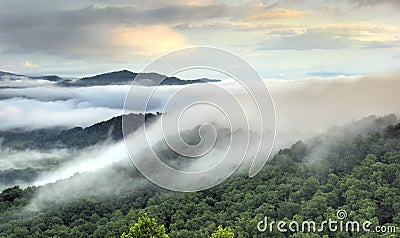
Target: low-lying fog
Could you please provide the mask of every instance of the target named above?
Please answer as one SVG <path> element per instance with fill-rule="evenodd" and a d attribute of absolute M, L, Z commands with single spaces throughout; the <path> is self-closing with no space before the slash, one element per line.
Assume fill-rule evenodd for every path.
<path fill-rule="evenodd" d="M 273 98 L 276 112 L 276 127 L 277 135 L 274 150 L 290 145 L 300 139 L 305 139 L 327 130 L 336 125 L 341 125 L 371 115 L 384 116 L 392 113 L 399 114 L 400 95 L 398 91 L 400 84 L 399 75 L 373 75 L 357 77 L 317 78 L 298 81 L 270 80 L 265 81 Z M 26 130 L 58 126 L 64 127 L 87 126 L 123 113 L 124 98 L 130 86 L 119 85 L 76 88 L 63 88 L 52 86 L 40 86 L 28 88 L 12 88 L 0 89 L 0 131 L 18 128 Z M 40 167 L 40 160 L 63 160 L 57 168 L 44 172 L 33 182 L 25 185 L 42 185 L 73 177 L 72 179 L 57 182 L 62 185 L 64 193 L 72 193 L 64 186 L 98 186 L 103 179 L 95 179 L 114 172 L 116 164 L 128 167 L 132 166 L 122 140 L 93 146 L 78 151 L 67 148 L 59 150 L 45 151 L 12 151 L 2 148 L 0 152 L 0 169 L 22 169 L 28 167 Z M 159 88 L 150 102 L 151 111 L 162 111 L 169 97 L 184 86 L 164 86 Z M 192 129 L 205 119 L 214 123 L 220 121 L 214 112 L 205 110 L 200 113 L 185 114 L 186 120 L 193 122 L 187 125 L 186 131 Z M 231 79 L 212 84 L 227 88 L 239 99 L 245 94 Z M 362 131 L 374 131 L 373 117 L 349 134 L 352 126 L 347 126 L 345 137 Z M 145 100 L 144 96 L 155 87 L 134 86 L 138 102 Z M 208 93 L 202 84 L 195 85 L 195 93 L 186 95 L 190 97 Z M 163 139 L 162 132 L 153 138 L 153 145 L 161 150 Z M 214 162 L 210 157 L 218 157 L 224 153 L 221 148 L 217 148 L 203 161 Z M 199 160 L 188 165 L 188 169 L 205 166 Z M 145 146 L 138 146 L 136 156 L 144 156 Z M 138 103 L 138 108 L 130 107 L 131 111 L 141 111 L 143 103 Z M 255 120 L 250 109 L 247 116 L 249 120 Z M 51 193 L 61 195 L 63 192 L 54 192 L 55 186 L 51 186 Z M 218 133 L 227 124 L 219 123 Z M 236 131 L 225 138 L 242 134 Z M 77 174 L 88 173 L 86 180 Z M 246 107 L 247 100 L 241 100 L 242 106 Z M 219 99 L 219 95 L 209 95 L 215 99 Z"/>

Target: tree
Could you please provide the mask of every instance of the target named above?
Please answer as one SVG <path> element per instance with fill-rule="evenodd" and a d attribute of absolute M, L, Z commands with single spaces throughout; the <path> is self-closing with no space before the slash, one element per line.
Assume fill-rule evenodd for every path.
<path fill-rule="evenodd" d="M 132 226 L 131 226 L 128 234 L 124 233 L 121 236 L 121 238 L 167 238 L 169 237 L 166 233 L 164 226 L 165 225 L 157 225 L 154 218 L 149 218 L 147 214 L 143 215 L 145 216 L 140 217 L 136 223 Z"/>
<path fill-rule="evenodd" d="M 211 238 L 233 238 L 234 236 L 234 234 L 229 227 L 223 228 L 222 226 L 218 226 L 218 230 L 214 231 L 212 235 L 211 234 Z"/>
<path fill-rule="evenodd" d="M 5 189 L 0 195 L 0 201 L 5 201 L 12 202 L 16 199 L 22 196 L 23 190 L 18 187 L 20 186 L 13 186 L 15 187 Z"/>
<path fill-rule="evenodd" d="M 292 158 L 297 162 L 302 162 L 304 158 L 307 154 L 307 147 L 301 140 L 299 141 L 298 141 L 294 144 L 293 144 L 291 148 Z"/>

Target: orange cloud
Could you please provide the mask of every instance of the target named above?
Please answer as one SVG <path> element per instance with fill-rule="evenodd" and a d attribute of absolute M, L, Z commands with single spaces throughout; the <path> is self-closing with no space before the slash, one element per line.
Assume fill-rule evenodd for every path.
<path fill-rule="evenodd" d="M 139 55 L 150 56 L 159 55 L 166 52 L 176 49 L 188 46 L 184 36 L 172 30 L 166 25 L 156 25 L 152 26 L 140 26 L 132 28 L 128 27 L 118 27 L 113 30 L 113 39 L 112 46 L 119 48 L 124 48 L 127 50 L 132 50 L 132 55 Z"/>
<path fill-rule="evenodd" d="M 286 18 L 293 18 L 304 17 L 305 15 L 304 11 L 293 10 L 282 8 L 272 8 L 274 9 L 269 9 L 265 11 L 261 12 L 253 13 L 247 16 L 246 19 L 251 20 L 269 19 Z"/>

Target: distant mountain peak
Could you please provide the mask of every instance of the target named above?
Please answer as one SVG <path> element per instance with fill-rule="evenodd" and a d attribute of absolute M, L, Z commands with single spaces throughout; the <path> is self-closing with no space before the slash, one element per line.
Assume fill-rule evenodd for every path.
<path fill-rule="evenodd" d="M 177 77 L 168 77 L 164 75 L 154 72 L 142 73 L 136 73 L 125 69 L 118 71 L 108 72 L 92 76 L 80 78 L 75 80 L 65 79 L 56 75 L 38 76 L 34 76 L 20 75 L 4 71 L 0 71 L 0 82 L 3 76 L 10 76 L 10 80 L 16 80 L 20 77 L 25 77 L 33 80 L 37 80 L 41 79 L 53 82 L 56 82 L 58 86 L 71 87 L 103 86 L 104 85 L 126 85 L 135 84 L 143 86 L 169 85 L 184 85 L 198 83 L 202 83 L 217 82 L 221 80 L 213 79 L 203 78 L 191 80 L 187 80 L 181 79 Z"/>
<path fill-rule="evenodd" d="M 88 77 L 84 77 L 80 79 L 72 81 L 66 81 L 60 82 L 60 85 L 65 86 L 77 86 L 81 87 L 86 86 L 116 85 L 128 85 L 132 83 L 135 84 L 145 86 L 157 86 L 161 80 L 161 85 L 183 85 L 197 83 L 204 83 L 209 82 L 203 79 L 188 80 L 184 80 L 176 77 L 168 77 L 164 75 L 157 73 L 153 72 L 145 73 L 135 73 L 128 70 L 122 70 L 118 71 L 110 72 Z"/>

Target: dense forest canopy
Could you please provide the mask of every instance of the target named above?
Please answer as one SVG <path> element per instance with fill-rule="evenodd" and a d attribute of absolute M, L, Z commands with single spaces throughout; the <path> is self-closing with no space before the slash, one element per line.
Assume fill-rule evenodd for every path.
<path fill-rule="evenodd" d="M 0 196 L 0 237 L 120 237 L 125 231 L 127 235 L 134 221 L 146 214 L 162 225 L 169 237 L 210 237 L 220 226 L 229 228 L 237 237 L 354 237 L 395 237 L 400 235 L 400 124 L 395 124 L 373 133 L 339 140 L 332 143 L 326 148 L 322 137 L 312 143 L 299 141 L 288 148 L 279 150 L 258 175 L 250 178 L 239 173 L 218 186 L 204 191 L 191 193 L 177 193 L 164 190 L 143 179 L 139 186 L 131 186 L 140 179 L 140 174 L 133 169 L 115 164 L 116 173 L 111 176 L 104 175 L 103 181 L 111 180 L 113 186 L 107 193 L 99 194 L 93 193 L 93 187 L 84 187 L 79 190 L 80 195 L 69 198 L 52 196 L 38 198 L 38 194 L 45 189 L 56 187 L 66 181 L 61 181 L 41 187 L 31 187 L 23 188 L 16 186 L 5 189 Z M 396 227 L 396 233 L 375 233 L 328 232 L 330 231 L 300 233 L 271 231 L 259 232 L 256 225 L 266 217 L 271 220 L 302 221 L 312 220 L 318 222 L 335 217 L 338 210 L 346 210 L 348 220 L 371 221 L 372 227 L 381 226 Z M 89 175 L 78 174 L 73 177 L 85 179 Z M 324 153 L 318 152 L 319 145 L 324 145 Z"/>

